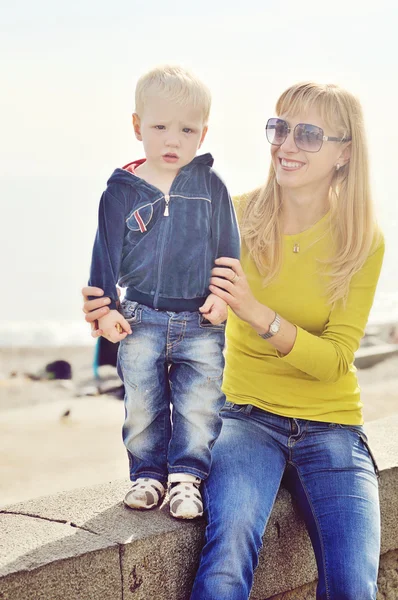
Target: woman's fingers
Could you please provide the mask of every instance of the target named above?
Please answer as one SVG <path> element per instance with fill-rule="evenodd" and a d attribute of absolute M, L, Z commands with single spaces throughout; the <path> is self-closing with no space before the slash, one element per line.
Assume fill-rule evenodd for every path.
<path fill-rule="evenodd" d="M 109 311 L 109 307 L 105 307 L 95 310 L 86 312 L 85 318 L 86 322 L 91 323 L 106 315 Z"/>
<path fill-rule="evenodd" d="M 101 298 L 103 297 L 91 300 L 86 300 L 83 305 L 83 312 L 87 314 L 88 313 L 94 310 L 96 310 L 102 308 L 107 305 L 110 304 L 110 300 L 108 297 L 104 298 Z M 104 314 L 106 314 L 107 310 Z"/>
<path fill-rule="evenodd" d="M 99 288 L 92 286 L 86 286 L 82 288 L 81 292 L 85 300 L 87 300 L 89 295 L 90 296 L 102 296 L 104 295 L 104 291 L 100 288 Z"/>
<path fill-rule="evenodd" d="M 235 280 L 241 277 L 236 271 L 235 271 L 230 268 L 218 267 L 214 267 L 211 271 L 211 275 L 215 277 L 221 277 L 230 281 L 237 281 Z"/>
<path fill-rule="evenodd" d="M 209 287 L 210 291 L 215 295 L 222 299 L 229 305 L 232 299 L 233 301 L 233 297 L 228 292 L 223 290 L 216 286 L 210 284 Z"/>
<path fill-rule="evenodd" d="M 214 286 L 216 286 L 225 290 L 229 292 L 232 292 L 234 288 L 234 284 L 231 280 L 218 277 L 213 277 L 213 275 L 210 279 L 210 284 Z"/>
<path fill-rule="evenodd" d="M 234 271 L 238 276 L 243 276 L 243 270 L 240 262 L 238 259 L 227 257 L 221 257 L 217 259 L 216 258 L 215 262 L 217 266 L 222 267 L 228 267 Z"/>

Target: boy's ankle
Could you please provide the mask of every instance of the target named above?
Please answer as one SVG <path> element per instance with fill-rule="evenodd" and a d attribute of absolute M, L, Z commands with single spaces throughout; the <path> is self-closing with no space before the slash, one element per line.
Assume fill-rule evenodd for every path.
<path fill-rule="evenodd" d="M 192 483 L 198 486 L 201 484 L 201 479 L 198 477 L 194 475 L 188 473 L 184 473 L 180 472 L 182 473 L 173 473 L 169 474 L 168 478 L 168 482 L 171 486 L 177 483 Z"/>

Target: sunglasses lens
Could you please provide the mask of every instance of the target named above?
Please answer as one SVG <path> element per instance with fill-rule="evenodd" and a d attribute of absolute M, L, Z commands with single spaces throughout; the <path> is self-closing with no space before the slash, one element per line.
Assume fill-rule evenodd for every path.
<path fill-rule="evenodd" d="M 296 144 L 298 148 L 304 151 L 313 152 L 319 151 L 322 146 L 323 142 L 323 131 L 321 128 L 314 125 L 306 124 L 299 124 L 295 127 L 294 134 L 294 139 Z"/>
<path fill-rule="evenodd" d="M 288 127 L 287 123 L 283 120 L 275 118 L 272 118 L 268 120 L 266 127 L 266 134 L 268 142 L 273 145 L 282 145 L 286 138 L 288 133 Z"/>

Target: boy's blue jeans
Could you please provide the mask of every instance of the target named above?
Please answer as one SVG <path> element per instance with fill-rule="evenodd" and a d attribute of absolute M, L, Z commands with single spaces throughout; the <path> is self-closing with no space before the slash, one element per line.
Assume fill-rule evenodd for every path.
<path fill-rule="evenodd" d="M 294 498 L 306 523 L 316 556 L 319 576 L 316 599 L 321 600 L 375 600 L 380 547 L 380 528 L 378 486 L 374 461 L 370 453 L 362 426 L 351 426 L 281 417 L 247 405 L 241 406 L 227 402 L 221 413 L 223 417 L 222 431 L 214 447 L 212 469 L 209 477 L 203 485 L 203 495 L 207 521 L 206 540 L 190 600 L 248 600 L 264 531 L 282 479 Z"/>
<path fill-rule="evenodd" d="M 210 471 L 212 447 L 220 432 L 221 420 L 219 413 L 225 401 L 225 397 L 221 390 L 224 362 L 223 352 L 225 333 L 225 324 L 215 326 L 204 320 L 198 312 L 169 312 L 159 311 L 126 299 L 122 304 L 122 313 L 131 325 L 133 333 L 120 342 L 118 357 L 118 369 L 125 386 L 125 420 L 123 428 L 123 439 L 128 453 L 130 465 L 130 478 L 133 482 L 139 477 L 150 477 L 165 483 L 170 473 L 188 473 L 205 480 Z"/>

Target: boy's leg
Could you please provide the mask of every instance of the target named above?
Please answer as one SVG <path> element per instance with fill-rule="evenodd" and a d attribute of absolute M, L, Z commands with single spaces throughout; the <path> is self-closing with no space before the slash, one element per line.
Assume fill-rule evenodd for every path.
<path fill-rule="evenodd" d="M 368 449 L 366 437 L 361 426 L 343 426 L 334 424 L 298 421 L 297 440 L 291 451 L 292 466 L 286 477 L 286 483 L 302 510 L 314 548 L 319 574 L 316 600 L 376 600 L 377 578 L 380 549 L 380 520 L 378 487 L 374 464 Z"/>
<path fill-rule="evenodd" d="M 129 320 L 133 333 L 120 342 L 118 358 L 118 368 L 125 386 L 125 421 L 123 427 L 123 438 L 128 454 L 130 466 L 130 480 L 135 481 L 139 478 L 152 478 L 164 484 L 167 480 L 167 450 L 171 434 L 170 417 L 170 393 L 165 352 L 165 344 L 167 328 L 167 315 L 135 303 L 130 303 L 135 309 Z"/>
<path fill-rule="evenodd" d="M 192 592 L 191 600 L 248 600 L 253 581 L 253 575 L 258 562 L 258 556 L 262 543 L 262 537 L 278 491 L 286 463 L 286 453 L 284 449 L 287 437 L 282 434 L 288 420 L 252 408 L 249 404 L 241 406 L 227 403 L 222 411 L 223 423 L 220 435 L 214 446 L 212 466 L 209 476 L 203 485 L 203 494 L 207 524 L 205 542 Z"/>
<path fill-rule="evenodd" d="M 168 347 L 167 345 L 168 359 L 171 364 L 169 375 L 171 386 L 171 392 L 173 431 L 169 447 L 168 458 L 169 474 L 189 474 L 203 480 L 208 476 L 211 464 L 211 449 L 220 432 L 221 420 L 219 413 L 225 402 L 225 397 L 221 389 L 224 364 L 223 354 L 225 326 L 202 327 L 199 313 L 177 313 L 169 320 Z"/>

